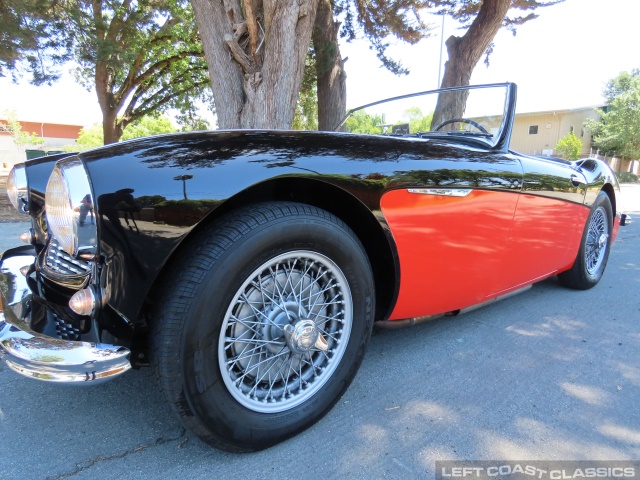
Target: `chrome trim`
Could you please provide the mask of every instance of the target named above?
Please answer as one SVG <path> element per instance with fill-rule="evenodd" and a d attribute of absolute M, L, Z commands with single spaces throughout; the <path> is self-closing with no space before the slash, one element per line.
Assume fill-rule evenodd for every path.
<path fill-rule="evenodd" d="M 35 251 L 29 247 L 20 247 L 5 252 L 0 260 L 0 286 L 2 305 L 0 316 L 0 355 L 9 368 L 24 376 L 44 381 L 72 384 L 87 382 L 94 384 L 101 383 L 125 372 L 132 367 L 128 359 L 130 350 L 115 345 L 63 340 L 47 336 L 30 330 L 29 316 L 32 294 L 26 278 L 21 272 L 21 268 L 31 265 L 35 259 Z"/>
<path fill-rule="evenodd" d="M 25 215 L 29 215 L 29 205 L 28 182 L 25 165 L 23 164 L 17 164 L 11 170 L 7 179 L 7 195 L 11 203 L 18 212 Z M 10 191 L 12 183 L 15 189 L 15 198 Z"/>
<path fill-rule="evenodd" d="M 81 259 L 77 259 L 69 255 L 59 244 L 55 238 L 52 238 L 46 249 L 45 256 L 45 261 L 44 265 L 54 273 L 58 275 L 73 276 L 81 277 L 84 281 L 84 277 L 91 273 L 91 264 Z"/>
<path fill-rule="evenodd" d="M 469 195 L 474 189 L 460 189 L 428 188 L 409 188 L 408 191 L 410 193 L 432 195 L 446 196 L 457 197 L 465 197 Z"/>
<path fill-rule="evenodd" d="M 95 218 L 95 197 L 92 190 L 88 174 L 83 162 L 77 157 L 68 157 L 57 162 L 55 169 L 59 170 L 66 185 L 67 190 L 69 194 L 69 201 L 74 213 L 73 233 L 74 239 L 73 251 L 64 250 L 72 256 L 76 257 L 80 254 L 88 254 L 95 255 L 97 252 L 97 230 Z M 92 200 L 93 210 L 91 215 L 87 212 L 84 213 L 84 219 L 82 209 L 83 199 L 86 195 L 90 195 Z M 49 212 L 47 211 L 47 220 L 50 228 Z M 48 195 L 48 193 L 45 197 L 45 202 Z M 52 234 L 54 230 L 50 229 Z"/>

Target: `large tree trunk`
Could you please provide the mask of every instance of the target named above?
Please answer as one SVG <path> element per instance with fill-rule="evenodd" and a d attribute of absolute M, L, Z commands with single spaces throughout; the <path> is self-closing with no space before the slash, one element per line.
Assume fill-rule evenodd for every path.
<path fill-rule="evenodd" d="M 463 37 L 450 36 L 446 42 L 448 57 L 445 67 L 441 88 L 469 85 L 471 75 L 475 67 L 501 27 L 504 19 L 511 5 L 512 0 L 484 0 L 477 16 Z M 436 126 L 444 120 L 463 117 L 465 108 L 468 91 L 440 93 L 431 128 Z"/>
<path fill-rule="evenodd" d="M 319 0 L 316 18 L 312 36 L 316 59 L 317 96 L 318 102 L 318 130 L 334 130 L 346 113 L 346 74 L 344 70 L 344 64 L 339 49 L 338 36 L 340 23 L 334 21 L 331 0 Z"/>
<path fill-rule="evenodd" d="M 111 89 L 112 79 L 104 62 L 97 62 L 95 73 L 95 86 L 99 104 L 102 112 L 103 140 L 105 145 L 117 143 L 122 135 L 124 125 L 118 122 L 117 115 L 119 108 L 114 99 Z"/>
<path fill-rule="evenodd" d="M 304 67 L 304 61 L 310 42 L 318 0 L 245 0 L 242 5 L 239 0 L 192 0 L 210 75 L 219 128 L 272 128 L 285 129 L 291 127 Z"/>
<path fill-rule="evenodd" d="M 122 135 L 124 127 L 122 124 L 117 121 L 117 111 L 111 110 L 107 112 L 103 111 L 103 137 L 104 145 L 115 143 L 119 141 Z"/>

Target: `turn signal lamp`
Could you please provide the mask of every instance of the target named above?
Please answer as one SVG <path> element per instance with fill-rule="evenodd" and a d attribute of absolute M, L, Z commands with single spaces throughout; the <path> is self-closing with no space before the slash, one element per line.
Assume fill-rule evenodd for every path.
<path fill-rule="evenodd" d="M 86 288 L 76 292 L 69 300 L 69 306 L 71 310 L 80 315 L 89 316 L 92 312 L 97 303 L 97 299 L 96 296 L 91 288 Z"/>

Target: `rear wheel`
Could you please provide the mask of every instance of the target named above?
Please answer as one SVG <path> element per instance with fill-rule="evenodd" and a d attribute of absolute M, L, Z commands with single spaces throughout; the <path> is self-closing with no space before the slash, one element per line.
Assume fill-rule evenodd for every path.
<path fill-rule="evenodd" d="M 586 223 L 577 257 L 571 269 L 558 275 L 559 280 L 562 284 L 571 288 L 586 290 L 593 287 L 598 283 L 604 272 L 608 259 L 611 243 L 611 236 L 613 225 L 613 214 L 610 200 L 606 192 L 600 192 L 593 205 Z"/>
<path fill-rule="evenodd" d="M 244 451 L 265 448 L 292 436 L 316 422 L 335 404 L 355 375 L 367 345 L 373 323 L 373 281 L 368 259 L 358 239 L 346 225 L 328 212 L 297 203 L 270 202 L 243 209 L 212 225 L 190 244 L 190 250 L 174 266 L 158 309 L 154 353 L 157 376 L 163 392 L 186 425 L 206 442 L 225 450 Z"/>

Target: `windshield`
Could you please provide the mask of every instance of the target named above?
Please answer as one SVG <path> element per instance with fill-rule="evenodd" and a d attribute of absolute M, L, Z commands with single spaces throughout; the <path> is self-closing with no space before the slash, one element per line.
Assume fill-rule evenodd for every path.
<path fill-rule="evenodd" d="M 505 127 L 508 104 L 508 84 L 497 84 L 467 87 L 460 87 L 424 92 L 387 99 L 350 110 L 341 124 L 347 132 L 425 138 L 443 137 L 452 138 L 473 138 L 491 146 L 496 146 Z"/>

